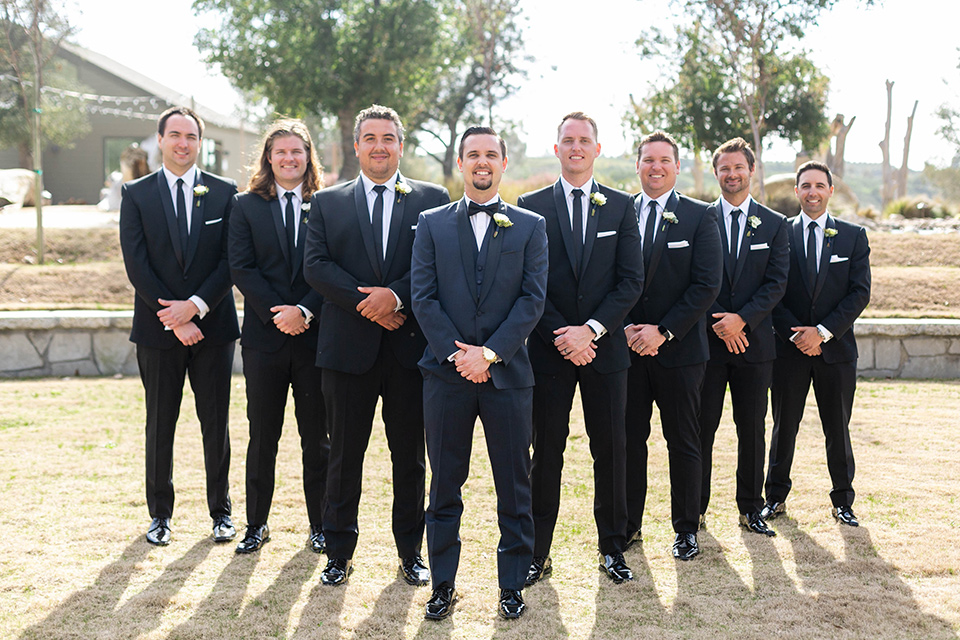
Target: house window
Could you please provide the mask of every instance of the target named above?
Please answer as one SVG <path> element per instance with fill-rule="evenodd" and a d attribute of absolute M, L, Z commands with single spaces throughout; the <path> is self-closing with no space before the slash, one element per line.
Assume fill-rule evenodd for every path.
<path fill-rule="evenodd" d="M 223 174 L 223 161 L 222 144 L 217 140 L 210 138 L 203 138 L 202 140 L 199 160 L 203 168 L 208 171 L 217 174 Z"/>

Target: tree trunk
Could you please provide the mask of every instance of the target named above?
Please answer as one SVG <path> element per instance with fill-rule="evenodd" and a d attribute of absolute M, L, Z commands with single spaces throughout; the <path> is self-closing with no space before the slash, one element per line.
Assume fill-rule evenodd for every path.
<path fill-rule="evenodd" d="M 694 189 L 695 197 L 700 198 L 704 197 L 704 164 L 701 152 L 695 150 L 694 155 L 692 173 L 694 181 Z"/>
<path fill-rule="evenodd" d="M 907 194 L 907 183 L 909 171 L 908 164 L 908 158 L 914 120 L 918 104 L 916 99 L 912 111 L 907 120 L 907 127 L 904 139 L 902 162 L 899 172 L 897 182 L 897 198 L 905 198 Z"/>
<path fill-rule="evenodd" d="M 759 187 L 758 194 L 758 200 L 761 204 L 765 204 L 765 170 L 762 158 L 762 140 L 759 125 L 751 109 L 750 114 L 750 122 L 753 135 L 754 149 L 756 164 L 756 173 L 757 183 Z"/>
<path fill-rule="evenodd" d="M 843 115 L 839 113 L 838 118 L 840 127 L 836 135 L 836 150 L 831 168 L 834 175 L 842 178 L 845 170 L 845 162 L 844 158 L 845 148 L 845 139 L 850 129 L 856 120 L 856 116 L 852 117 L 848 123 L 843 124 Z"/>
<path fill-rule="evenodd" d="M 346 108 L 338 111 L 338 126 L 340 133 L 341 142 L 340 146 L 343 157 L 343 161 L 338 176 L 338 182 L 343 182 L 357 178 L 359 171 L 359 164 L 354 147 L 354 136 L 353 132 L 356 109 L 352 108 Z"/>
<path fill-rule="evenodd" d="M 892 114 L 892 89 L 894 84 L 892 81 L 886 80 L 887 100 L 887 115 L 885 127 L 885 135 L 880 144 L 883 156 L 882 173 L 881 198 L 881 210 L 885 210 L 888 205 L 893 198 L 893 182 L 890 161 L 889 145 Z"/>

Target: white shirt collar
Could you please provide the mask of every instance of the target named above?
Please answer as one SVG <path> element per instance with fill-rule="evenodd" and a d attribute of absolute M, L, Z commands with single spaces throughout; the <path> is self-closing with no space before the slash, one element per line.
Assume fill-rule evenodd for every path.
<path fill-rule="evenodd" d="M 579 187 L 574 186 L 570 183 L 561 175 L 559 179 L 566 198 L 570 198 L 571 194 L 574 189 L 581 189 L 587 196 L 593 191 L 593 179 L 592 174 L 589 180 Z"/>
<path fill-rule="evenodd" d="M 801 211 L 800 215 L 804 230 L 809 227 L 810 222 L 815 222 L 821 230 L 826 229 L 829 213 L 825 212 L 815 220 L 811 219 L 806 213 Z"/>
<path fill-rule="evenodd" d="M 752 204 L 752 197 L 748 195 L 745 201 L 738 206 L 734 206 L 721 196 L 721 206 L 723 214 L 726 216 L 732 215 L 733 211 L 738 209 L 745 215 L 749 215 L 749 211 Z"/>
<path fill-rule="evenodd" d="M 475 203 L 481 206 L 486 206 L 494 203 L 499 201 L 500 197 L 497 192 L 493 198 L 485 202 L 481 203 Z M 464 193 L 464 199 L 466 204 L 469 205 L 470 202 L 475 202 Z"/>
<path fill-rule="evenodd" d="M 283 187 L 279 184 L 275 182 L 276 192 L 278 194 L 278 198 L 282 201 L 285 199 L 285 195 L 287 191 L 293 191 L 295 195 L 294 196 L 295 201 L 302 202 L 302 188 L 303 184 L 302 182 L 293 189 L 289 190 Z M 282 204 L 286 204 L 283 201 Z"/>
<path fill-rule="evenodd" d="M 363 183 L 365 193 L 371 192 L 377 184 L 368 177 L 361 171 L 360 173 L 360 177 Z M 387 191 L 395 192 L 396 184 L 399 179 L 399 170 L 396 174 L 381 185 L 386 187 Z"/>
<path fill-rule="evenodd" d="M 659 205 L 658 210 L 662 211 L 666 210 L 666 206 L 674 191 L 673 188 L 659 197 L 655 199 Z M 649 209 L 649 202 L 653 199 L 644 192 L 642 192 L 641 202 L 642 208 L 645 211 Z"/>
<path fill-rule="evenodd" d="M 178 179 L 183 178 L 184 184 L 192 190 L 197 181 L 197 168 L 195 164 L 181 176 L 178 176 L 171 171 L 164 165 L 162 165 L 162 170 L 167 181 L 169 188 L 174 189 Z"/>

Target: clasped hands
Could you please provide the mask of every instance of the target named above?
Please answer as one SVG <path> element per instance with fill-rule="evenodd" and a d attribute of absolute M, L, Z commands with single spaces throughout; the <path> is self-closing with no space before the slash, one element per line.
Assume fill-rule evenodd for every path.
<path fill-rule="evenodd" d="M 172 330 L 184 346 L 191 346 L 200 342 L 204 337 L 201 330 L 191 319 L 200 312 L 197 306 L 192 300 L 172 300 L 158 299 L 158 303 L 163 307 L 157 314 L 158 318 L 168 329 Z"/>
<path fill-rule="evenodd" d="M 799 326 L 795 327 L 791 327 L 790 331 L 795 332 L 796 337 L 791 340 L 800 351 L 808 356 L 817 356 L 822 354 L 821 345 L 823 341 L 820 334 L 815 326 Z"/>
<path fill-rule="evenodd" d="M 483 350 L 481 346 L 470 345 L 459 341 L 454 341 L 459 350 L 453 356 L 453 360 L 460 375 L 470 381 L 478 384 L 486 382 L 490 379 L 491 375 L 489 370 L 490 364 L 483 356 Z"/>
<path fill-rule="evenodd" d="M 659 348 L 666 340 L 665 336 L 661 334 L 657 325 L 645 324 L 632 324 L 625 327 L 625 331 L 628 347 L 641 356 L 657 356 Z"/>
<path fill-rule="evenodd" d="M 749 345 L 749 343 L 744 332 L 746 324 L 739 314 L 727 312 L 713 313 L 711 317 L 719 319 L 712 326 L 713 331 L 724 343 L 730 353 L 739 354 L 743 354 Z"/>
<path fill-rule="evenodd" d="M 373 287 L 361 286 L 357 290 L 368 295 L 357 305 L 356 310 L 365 318 L 380 325 L 389 331 L 393 331 L 402 326 L 406 318 L 404 314 L 395 310 L 397 306 L 397 299 L 392 290 L 386 287 Z"/>
<path fill-rule="evenodd" d="M 270 308 L 270 312 L 275 314 L 272 319 L 276 327 L 283 333 L 293 336 L 300 335 L 310 328 L 300 308 L 295 305 L 278 305 Z"/>
<path fill-rule="evenodd" d="M 567 326 L 559 328 L 553 332 L 557 337 L 552 342 L 562 356 L 577 366 L 582 366 L 592 362 L 596 355 L 595 332 L 589 325 L 581 325 L 577 326 Z"/>

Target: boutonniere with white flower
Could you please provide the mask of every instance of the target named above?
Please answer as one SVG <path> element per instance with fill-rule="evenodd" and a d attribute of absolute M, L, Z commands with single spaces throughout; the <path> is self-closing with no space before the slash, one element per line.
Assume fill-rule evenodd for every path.
<path fill-rule="evenodd" d="M 595 214 L 597 208 L 605 205 L 607 201 L 606 196 L 599 192 L 595 191 L 590 194 L 590 202 L 594 205 L 591 209 L 591 217 Z"/>
<path fill-rule="evenodd" d="M 399 203 L 402 196 L 410 193 L 412 189 L 407 183 L 402 181 L 398 180 L 395 185 L 395 189 L 397 193 L 397 203 Z"/>
<path fill-rule="evenodd" d="M 829 238 L 831 238 L 837 235 L 839 231 L 835 228 L 825 228 L 824 231 L 824 235 Z"/>
<path fill-rule="evenodd" d="M 760 218 L 754 215 L 752 215 L 747 218 L 747 222 L 751 228 L 755 229 L 760 226 L 762 222 Z"/>
<path fill-rule="evenodd" d="M 663 211 L 662 216 L 663 220 L 671 224 L 677 224 L 678 220 L 677 216 L 671 211 Z"/>
<path fill-rule="evenodd" d="M 195 196 L 200 197 L 206 195 L 209 191 L 208 187 L 202 184 L 199 184 L 194 187 L 193 192 Z"/>
<path fill-rule="evenodd" d="M 301 203 L 301 224 L 308 225 L 308 214 L 311 208 L 311 203 L 308 201 L 306 201 Z"/>
<path fill-rule="evenodd" d="M 493 215 L 493 220 L 499 229 L 495 229 L 493 236 L 496 237 L 500 228 L 507 228 L 514 225 L 513 223 L 507 215 L 501 213 L 497 213 Z"/>

